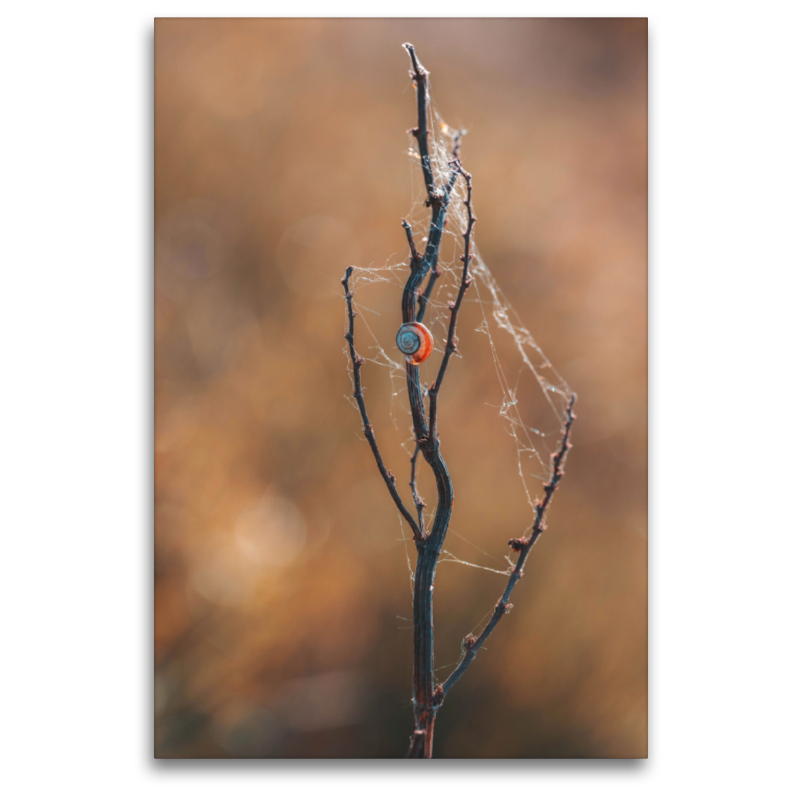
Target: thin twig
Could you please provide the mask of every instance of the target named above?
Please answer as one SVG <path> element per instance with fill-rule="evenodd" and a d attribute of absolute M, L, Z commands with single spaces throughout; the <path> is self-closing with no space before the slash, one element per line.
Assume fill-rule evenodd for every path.
<path fill-rule="evenodd" d="M 437 266 L 431 270 L 425 290 L 419 295 L 418 302 L 417 321 L 422 322 L 424 317 L 427 306 L 434 287 L 436 282 L 441 275 L 441 270 L 439 270 Z"/>
<path fill-rule="evenodd" d="M 411 255 L 410 260 L 410 268 L 412 272 L 420 269 L 421 257 L 416 248 L 413 237 L 413 232 L 409 223 L 405 219 L 401 219 L 401 223 L 406 233 L 407 238 Z"/>
<path fill-rule="evenodd" d="M 402 46 L 407 50 L 411 59 L 412 67 L 411 76 L 416 86 L 417 92 L 418 123 L 416 128 L 410 131 L 417 138 L 424 179 L 428 197 L 425 205 L 432 205 L 437 201 L 437 197 L 429 152 L 429 138 L 427 114 L 427 80 L 429 74 L 419 62 L 412 44 L 407 43 Z"/>
<path fill-rule="evenodd" d="M 438 438 L 431 435 L 425 410 L 418 366 L 407 361 L 406 370 L 408 396 L 417 448 L 431 468 L 436 482 L 437 505 L 430 531 L 418 539 L 413 599 L 414 639 L 414 729 L 409 752 L 410 757 L 432 758 L 433 729 L 440 700 L 434 688 L 433 665 L 433 590 L 437 563 L 449 525 L 453 503 L 453 488 L 448 469 L 440 451 Z M 427 115 L 427 73 L 418 61 L 412 45 L 405 45 L 411 58 L 417 95 L 418 127 L 415 131 L 428 198 L 426 204 L 432 211 L 428 239 L 423 258 L 417 263 L 412 248 L 411 271 L 403 291 L 402 310 L 404 323 L 417 321 L 419 289 L 428 272 L 436 272 L 441 242 L 451 194 L 459 175 L 458 164 L 454 162 L 445 185 L 439 191 L 434 184 L 428 148 Z M 409 246 L 413 247 L 413 239 L 409 238 Z M 423 313 L 425 304 L 419 304 Z M 415 470 L 416 452 L 413 466 Z"/>
<path fill-rule="evenodd" d="M 423 509 L 427 506 L 418 493 L 416 483 L 416 469 L 417 459 L 420 452 L 418 443 L 410 460 L 411 466 L 411 471 L 410 486 L 418 515 L 419 528 L 424 531 L 424 526 Z"/>
<path fill-rule="evenodd" d="M 453 146 L 452 155 L 454 160 L 460 160 L 460 154 L 461 138 L 468 132 L 464 129 L 460 129 L 453 135 Z"/>
<path fill-rule="evenodd" d="M 412 67 L 411 75 L 416 88 L 418 125 L 410 132 L 416 137 L 427 195 L 426 206 L 431 208 L 431 220 L 424 254 L 417 251 L 410 223 L 402 220 L 410 251 L 410 272 L 403 291 L 402 304 L 402 323 L 421 322 L 440 274 L 438 258 L 452 192 L 459 177 L 463 178 L 467 186 L 466 206 L 468 221 L 464 234 L 463 268 L 456 300 L 449 303 L 450 319 L 444 354 L 435 381 L 427 390 L 430 412 L 426 415 L 418 365 L 406 361 L 407 387 L 415 441 L 411 464 L 410 486 L 418 519 L 414 519 L 397 493 L 394 476 L 384 465 L 368 418 L 362 390 L 360 370 L 365 360 L 356 354 L 354 343 L 354 313 L 349 280 L 354 267 L 348 267 L 343 280 L 349 320 L 346 336 L 353 366 L 354 395 L 360 410 L 364 429 L 380 471 L 396 505 L 412 529 L 417 552 L 413 594 L 414 655 L 413 675 L 414 693 L 414 726 L 409 752 L 410 758 L 431 758 L 435 718 L 446 694 L 464 673 L 503 615 L 510 610 L 509 598 L 518 580 L 531 549 L 545 528 L 544 519 L 552 497 L 563 474 L 563 463 L 570 445 L 569 441 L 575 398 L 573 394 L 567 407 L 560 449 L 552 456 L 550 480 L 544 484 L 544 497 L 535 506 L 535 518 L 530 537 L 510 540 L 509 544 L 519 555 L 502 596 L 495 606 L 491 618 L 478 637 L 467 635 L 462 646 L 462 657 L 447 680 L 434 688 L 433 667 L 433 591 L 437 564 L 447 535 L 453 507 L 453 483 L 441 453 L 437 425 L 439 393 L 452 356 L 458 350 L 457 319 L 464 296 L 473 281 L 469 269 L 472 258 L 473 229 L 476 222 L 472 206 L 472 178 L 462 167 L 460 159 L 461 131 L 455 133 L 449 175 L 437 188 L 430 160 L 428 120 L 428 73 L 418 60 L 413 45 L 406 44 Z M 417 490 L 417 463 L 420 452 L 431 469 L 436 483 L 437 503 L 429 533 L 425 531 L 423 510 L 425 505 Z M 427 276 L 428 280 L 423 292 L 419 291 Z"/>
<path fill-rule="evenodd" d="M 398 494 L 395 484 L 396 480 L 394 475 L 387 469 L 377 445 L 372 426 L 369 421 L 368 415 L 362 389 L 360 370 L 365 360 L 356 353 L 354 342 L 354 320 L 356 315 L 353 309 L 353 295 L 350 289 L 349 280 L 354 268 L 350 265 L 346 270 L 342 283 L 344 288 L 348 314 L 348 329 L 344 337 L 348 343 L 350 356 L 353 367 L 353 396 L 356 400 L 360 411 L 365 435 L 370 445 L 378 467 L 390 493 L 399 511 L 412 528 L 414 541 L 422 538 L 422 532 L 420 528 Z"/>
<path fill-rule="evenodd" d="M 406 285 L 403 297 L 403 322 L 421 321 L 429 297 L 436 279 L 439 275 L 438 266 L 439 251 L 451 195 L 459 173 L 457 162 L 453 162 L 448 180 L 438 197 L 438 202 L 433 207 L 427 242 L 424 254 L 421 259 L 414 246 L 410 227 L 406 220 L 401 221 L 411 248 L 411 276 Z M 424 295 L 419 295 L 419 287 L 430 270 L 431 276 Z"/>
<path fill-rule="evenodd" d="M 431 295 L 437 280 L 442 274 L 438 267 L 439 250 L 451 194 L 459 173 L 458 162 L 454 161 L 450 163 L 451 171 L 445 188 L 440 197 L 438 205 L 434 207 L 424 261 L 424 268 L 431 271 L 424 291 L 418 297 L 417 321 L 422 322 Z"/>
<path fill-rule="evenodd" d="M 567 408 L 560 449 L 552 455 L 550 480 L 544 485 L 544 498 L 539 500 L 535 508 L 536 515 L 531 534 L 528 538 L 510 540 L 509 544 L 519 555 L 504 592 L 496 604 L 491 617 L 484 628 L 478 636 L 468 635 L 464 640 L 462 646 L 462 657 L 451 674 L 439 688 L 442 699 L 465 672 L 502 617 L 512 609 L 509 599 L 516 584 L 522 576 L 525 562 L 532 548 L 545 528 L 544 518 L 551 499 L 564 473 L 562 468 L 567 452 L 571 446 L 569 438 L 572 425 L 576 417 L 573 412 L 576 397 L 573 393 Z"/>
<path fill-rule="evenodd" d="M 456 162 L 452 162 L 450 175 L 446 184 L 442 190 L 437 193 L 437 202 L 434 206 L 424 258 L 424 268 L 433 270 L 437 268 L 440 247 L 445 225 L 447 211 L 449 204 L 451 193 L 459 174 Z"/>
<path fill-rule="evenodd" d="M 431 436 L 436 438 L 437 430 L 438 395 L 451 357 L 457 350 L 456 326 L 458 313 L 465 293 L 470 286 L 473 280 L 469 273 L 469 266 L 472 255 L 471 250 L 471 238 L 474 225 L 477 221 L 472 209 L 472 188 L 471 175 L 462 169 L 460 162 L 455 161 L 456 167 L 459 173 L 464 177 L 467 187 L 467 199 L 463 202 L 467 210 L 468 220 L 467 228 L 463 235 L 464 241 L 464 252 L 461 258 L 463 265 L 461 280 L 456 301 L 449 304 L 451 315 L 444 355 L 435 382 L 428 390 L 430 411 L 429 413 Z"/>

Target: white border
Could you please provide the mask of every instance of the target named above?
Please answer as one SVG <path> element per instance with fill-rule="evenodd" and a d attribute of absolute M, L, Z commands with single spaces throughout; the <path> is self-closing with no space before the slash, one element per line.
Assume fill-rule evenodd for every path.
<path fill-rule="evenodd" d="M 6 8 L 4 20 L 2 154 L 3 374 L 3 708 L 1 785 L 10 797 L 216 798 L 229 789 L 239 798 L 293 796 L 307 790 L 334 797 L 403 797 L 420 786 L 417 770 L 405 763 L 201 763 L 167 766 L 150 760 L 151 696 L 146 665 L 150 634 L 151 232 L 151 33 L 153 16 L 286 16 L 286 4 L 245 2 L 73 3 Z M 796 575 L 800 558 L 794 503 L 798 430 L 796 418 L 798 247 L 796 7 L 767 1 L 751 7 L 705 2 L 530 3 L 421 2 L 294 4 L 291 15 L 394 16 L 649 16 L 651 56 L 651 718 L 648 762 L 516 762 L 425 765 L 428 790 L 478 798 L 508 787 L 550 798 L 700 797 L 738 790 L 768 797 L 786 796 L 796 783 L 789 771 L 798 751 Z"/>

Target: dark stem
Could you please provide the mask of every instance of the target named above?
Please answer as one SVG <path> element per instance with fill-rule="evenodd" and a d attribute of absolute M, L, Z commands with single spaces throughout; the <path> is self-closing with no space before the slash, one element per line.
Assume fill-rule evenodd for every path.
<path fill-rule="evenodd" d="M 437 280 L 442 274 L 435 263 L 432 267 L 426 288 L 419 298 L 418 304 L 417 321 L 422 322 L 431 295 Z M 461 138 L 467 132 L 464 130 L 458 130 L 453 137 L 454 143 L 452 154 L 454 164 L 460 162 L 460 150 Z"/>
<path fill-rule="evenodd" d="M 468 132 L 465 130 L 458 130 L 455 134 L 453 138 L 453 148 L 452 155 L 455 160 L 460 160 L 460 153 L 461 139 L 463 135 Z"/>
<path fill-rule="evenodd" d="M 425 314 L 426 308 L 436 282 L 441 275 L 441 271 L 436 267 L 431 270 L 425 290 L 419 295 L 418 302 L 417 321 L 422 322 Z"/>
<path fill-rule="evenodd" d="M 495 606 L 491 617 L 477 638 L 469 634 L 464 640 L 462 647 L 462 657 L 451 674 L 438 689 L 444 697 L 465 672 L 504 614 L 511 610 L 509 599 L 516 584 L 522 576 L 524 565 L 531 550 L 545 528 L 544 518 L 552 497 L 564 473 L 562 468 L 567 452 L 571 446 L 569 438 L 572 425 L 576 417 L 572 411 L 577 397 L 573 394 L 567 407 L 560 448 L 551 458 L 551 473 L 549 481 L 544 484 L 544 498 L 538 501 L 535 510 L 535 520 L 530 536 L 522 539 L 513 539 L 508 543 L 519 555 L 510 576 L 505 590 Z"/>
<path fill-rule="evenodd" d="M 413 236 L 409 225 L 406 220 L 401 220 L 411 249 L 410 269 L 411 273 L 405 287 L 403 297 L 403 322 L 422 321 L 417 315 L 417 307 L 418 300 L 424 314 L 424 306 L 419 295 L 419 288 L 429 271 L 433 279 L 437 269 L 439 252 L 452 190 L 459 175 L 458 162 L 452 162 L 450 175 L 437 203 L 433 207 L 428 239 L 424 255 L 420 256 L 413 244 Z M 433 288 L 430 282 L 426 291 L 425 304 Z"/>
<path fill-rule="evenodd" d="M 408 51 L 412 65 L 411 76 L 416 86 L 418 119 L 417 127 L 410 132 L 417 138 L 425 185 L 428 197 L 426 204 L 430 205 L 436 202 L 436 192 L 432 170 L 430 162 L 427 120 L 427 81 L 429 73 L 422 66 L 417 59 L 414 47 L 409 43 L 402 45 Z"/>
<path fill-rule="evenodd" d="M 448 469 L 440 451 L 438 437 L 431 431 L 425 411 L 418 366 L 407 361 L 406 368 L 408 394 L 416 443 L 415 453 L 412 457 L 412 473 L 414 485 L 416 480 L 415 463 L 419 451 L 434 473 L 437 493 L 437 505 L 430 533 L 424 533 L 416 543 L 417 551 L 413 598 L 414 650 L 413 684 L 414 688 L 414 730 L 408 757 L 430 758 L 432 754 L 433 727 L 441 696 L 434 689 L 433 593 L 437 563 L 449 525 L 453 503 L 453 488 Z M 432 212 L 429 234 L 424 256 L 419 259 L 408 225 L 404 222 L 411 252 L 411 270 L 403 293 L 402 310 L 404 323 L 417 321 L 419 288 L 427 273 L 431 271 L 431 279 L 418 309 L 423 313 L 435 281 L 440 246 L 452 191 L 459 174 L 463 174 L 458 161 L 452 162 L 447 182 L 440 191 L 435 187 L 429 159 L 427 124 L 427 73 L 419 63 L 412 45 L 405 45 L 411 58 L 417 95 L 418 127 L 415 133 L 418 143 L 424 179 Z"/>
<path fill-rule="evenodd" d="M 451 477 L 440 451 L 437 423 L 439 393 L 452 356 L 457 350 L 457 319 L 464 296 L 473 281 L 469 271 L 472 254 L 473 229 L 476 222 L 472 206 L 472 179 L 460 164 L 461 131 L 456 132 L 449 175 L 440 188 L 436 186 L 430 159 L 428 121 L 428 73 L 419 62 L 412 44 L 406 44 L 412 67 L 411 75 L 416 88 L 418 126 L 411 131 L 417 140 L 427 195 L 426 206 L 431 208 L 430 229 L 424 253 L 418 253 L 409 222 L 402 220 L 410 251 L 410 271 L 402 296 L 402 319 L 404 323 L 422 321 L 440 272 L 438 268 L 439 252 L 452 191 L 459 176 L 464 179 L 467 189 L 466 206 L 468 221 L 464 234 L 463 266 L 457 297 L 450 304 L 450 319 L 444 354 L 435 381 L 428 390 L 429 412 L 426 416 L 418 366 L 406 361 L 407 387 L 416 447 L 411 458 L 410 486 L 417 514 L 416 521 L 397 493 L 394 476 L 385 466 L 368 419 L 361 382 L 361 367 L 365 360 L 355 352 L 353 296 L 348 283 L 354 267 L 348 267 L 343 280 L 348 314 L 347 340 L 353 369 L 354 396 L 360 411 L 365 433 L 387 487 L 399 511 L 411 527 L 417 551 L 413 596 L 414 653 L 413 680 L 414 727 L 409 750 L 410 758 L 431 758 L 436 715 L 447 693 L 467 669 L 503 615 L 510 610 L 509 598 L 520 577 L 531 549 L 545 528 L 544 519 L 552 497 L 563 474 L 563 463 L 570 445 L 569 439 L 576 396 L 572 395 L 567 408 L 560 449 L 551 457 L 551 475 L 544 487 L 544 498 L 537 502 L 533 527 L 529 538 L 510 540 L 509 545 L 519 554 L 503 594 L 496 604 L 490 620 L 478 636 L 469 635 L 464 639 L 461 660 L 444 683 L 434 688 L 433 667 L 434 662 L 433 597 L 436 569 L 451 519 L 454 495 Z M 436 482 L 437 504 L 430 532 L 425 531 L 423 510 L 425 505 L 417 490 L 417 464 L 420 453 L 431 469 Z M 428 279 L 424 291 L 419 291 L 427 275 Z"/>
<path fill-rule="evenodd" d="M 353 295 L 349 285 L 349 280 L 354 268 L 350 265 L 346 270 L 342 283 L 344 288 L 348 315 L 348 329 L 344 337 L 348 343 L 350 357 L 353 367 L 353 396 L 356 400 L 360 411 L 365 435 L 369 443 L 376 461 L 378 468 L 399 511 L 409 524 L 413 532 L 414 541 L 421 539 L 422 533 L 420 528 L 398 494 L 395 484 L 396 478 L 386 467 L 377 445 L 373 430 L 368 417 L 361 381 L 361 367 L 365 360 L 357 354 L 354 345 L 354 321 L 356 314 L 353 309 Z"/>
<path fill-rule="evenodd" d="M 419 445 L 415 445 L 414 453 L 411 458 L 411 473 L 410 486 L 417 511 L 420 530 L 424 530 L 424 526 L 423 509 L 427 506 L 418 494 L 416 484 L 416 469 L 417 459 L 420 452 Z"/>
<path fill-rule="evenodd" d="M 418 270 L 420 266 L 421 257 L 416 248 L 413 237 L 413 233 L 410 224 L 405 219 L 401 219 L 401 223 L 406 233 L 411 255 L 410 262 L 410 268 L 412 272 Z"/>
<path fill-rule="evenodd" d="M 461 258 L 463 265 L 461 280 L 456 301 L 450 303 L 451 315 L 444 355 L 434 384 L 429 388 L 430 420 L 431 437 L 437 438 L 437 422 L 438 396 L 451 357 L 457 350 L 456 324 L 458 314 L 464 295 L 472 282 L 472 278 L 469 274 L 469 266 L 471 258 L 471 240 L 473 227 L 477 220 L 473 213 L 472 204 L 472 190 L 471 175 L 463 170 L 459 162 L 455 162 L 456 167 L 465 180 L 467 187 L 467 198 L 464 202 L 468 216 L 468 226 L 463 236 L 465 244 L 464 252 Z"/>

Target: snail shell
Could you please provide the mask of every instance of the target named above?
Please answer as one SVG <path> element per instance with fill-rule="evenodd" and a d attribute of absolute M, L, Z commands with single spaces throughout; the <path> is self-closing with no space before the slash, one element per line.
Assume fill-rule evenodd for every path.
<path fill-rule="evenodd" d="M 421 323 L 413 322 L 403 324 L 397 333 L 396 342 L 399 350 L 406 355 L 407 360 L 411 363 L 417 365 L 421 363 L 429 357 L 433 349 L 433 337 L 429 330 Z"/>

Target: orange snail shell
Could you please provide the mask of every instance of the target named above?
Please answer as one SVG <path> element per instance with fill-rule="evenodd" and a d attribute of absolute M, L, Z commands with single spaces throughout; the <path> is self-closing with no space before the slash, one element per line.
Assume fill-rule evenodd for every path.
<path fill-rule="evenodd" d="M 403 324 L 397 333 L 396 342 L 399 350 L 406 355 L 407 361 L 417 366 L 429 357 L 433 349 L 433 337 L 429 330 L 421 323 L 413 322 Z"/>

